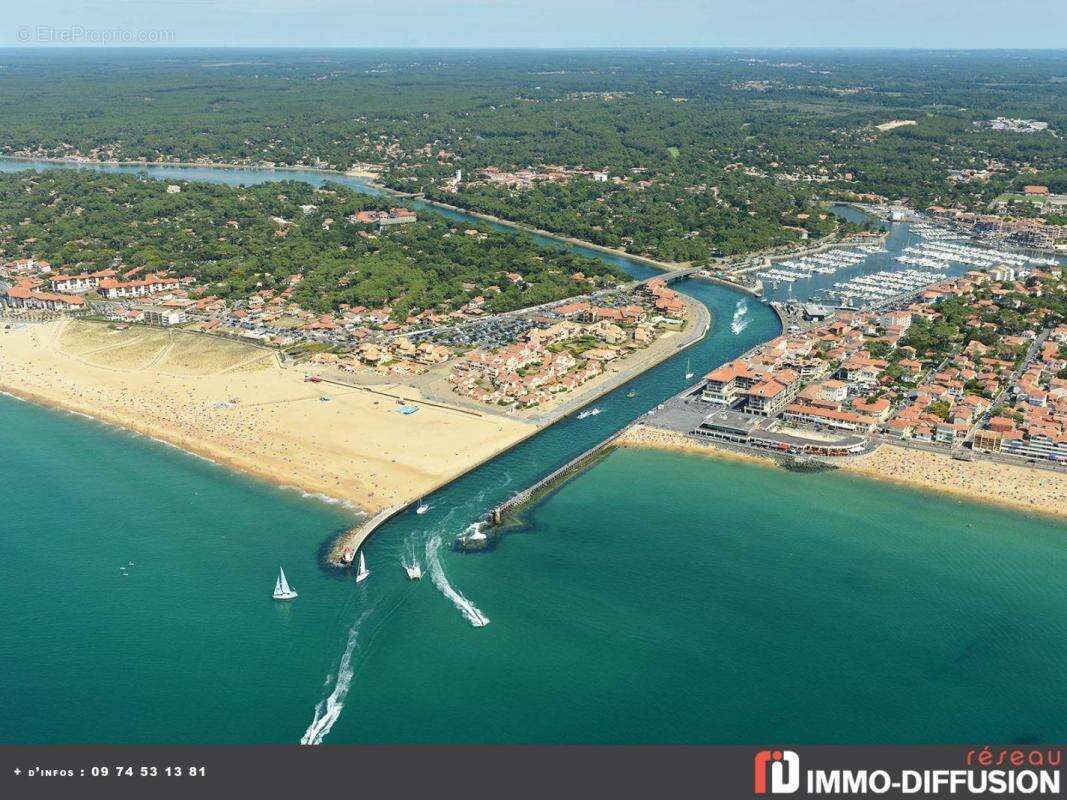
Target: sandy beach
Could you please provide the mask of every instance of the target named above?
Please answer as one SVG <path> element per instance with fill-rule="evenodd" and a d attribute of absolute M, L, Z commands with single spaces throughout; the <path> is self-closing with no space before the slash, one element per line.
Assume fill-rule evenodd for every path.
<path fill-rule="evenodd" d="M 642 424 L 635 424 L 626 429 L 615 442 L 621 447 L 643 448 L 695 453 L 720 458 L 758 463 L 768 466 L 775 466 L 776 462 L 771 458 L 703 444 L 694 439 L 675 432 Z"/>
<path fill-rule="evenodd" d="M 398 413 L 398 401 L 361 388 L 305 383 L 303 370 L 281 367 L 274 351 L 200 335 L 140 327 L 117 331 L 105 324 L 65 320 L 48 323 L 29 323 L 0 333 L 0 389 L 34 402 L 82 413 L 167 442 L 230 467 L 282 484 L 344 500 L 370 513 L 416 499 L 534 432 L 535 426 L 515 420 L 421 404 L 418 390 L 403 386 L 388 387 L 420 410 L 410 415 Z"/>
<path fill-rule="evenodd" d="M 885 480 L 922 490 L 934 490 L 975 501 L 1058 516 L 1067 517 L 1067 475 L 1059 473 L 979 460 L 959 461 L 938 453 L 883 445 L 875 451 L 853 459 L 843 459 L 833 462 L 842 470 L 881 480 Z M 622 446 L 651 448 L 696 453 L 710 456 L 748 461 L 773 466 L 776 462 L 769 457 L 747 454 L 709 444 L 705 445 L 681 434 L 645 425 L 634 425 L 617 441 Z"/>
<path fill-rule="evenodd" d="M 842 464 L 843 469 L 877 479 L 888 480 L 917 488 L 944 492 L 972 500 L 1067 517 L 1067 474 L 981 460 L 959 461 L 940 453 L 883 445 L 875 451 Z"/>

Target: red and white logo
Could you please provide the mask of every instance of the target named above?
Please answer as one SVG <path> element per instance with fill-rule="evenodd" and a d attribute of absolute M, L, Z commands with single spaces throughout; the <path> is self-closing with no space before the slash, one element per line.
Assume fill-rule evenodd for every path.
<path fill-rule="evenodd" d="M 770 776 L 769 787 L 770 793 L 780 794 L 796 792 L 800 786 L 800 776 L 799 757 L 796 752 L 788 750 L 763 750 L 756 754 L 754 760 L 754 793 L 759 794 L 768 794 L 768 772 Z"/>

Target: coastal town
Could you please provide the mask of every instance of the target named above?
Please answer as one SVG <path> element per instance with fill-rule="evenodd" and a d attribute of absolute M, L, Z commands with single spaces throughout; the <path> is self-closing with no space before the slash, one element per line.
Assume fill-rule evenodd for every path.
<path fill-rule="evenodd" d="M 649 415 L 647 422 L 711 440 L 792 455 L 840 456 L 859 455 L 882 443 L 931 447 L 965 460 L 978 454 L 1011 456 L 1017 464 L 1053 464 L 1067 460 L 1067 328 L 1061 317 L 1065 287 L 1060 265 L 1015 269 L 1004 265 L 925 287 L 914 301 L 900 307 L 869 311 L 838 310 L 800 330 L 786 333 L 709 372 L 701 385 Z"/>
<path fill-rule="evenodd" d="M 866 204 L 864 210 L 891 220 L 907 219 L 919 240 L 890 257 L 905 266 L 855 275 L 826 292 L 822 303 L 772 302 L 783 323 L 781 335 L 714 369 L 697 385 L 649 412 L 627 436 L 655 442 L 669 433 L 714 446 L 790 459 L 890 463 L 893 447 L 964 462 L 977 459 L 1050 470 L 1067 457 L 1067 370 L 1067 326 L 1062 325 L 1060 269 L 1056 259 L 1018 248 L 1032 240 L 987 235 L 980 219 L 932 208 L 921 214 L 897 205 Z M 833 235 L 709 269 L 694 267 L 631 283 L 578 270 L 560 276 L 568 285 L 564 298 L 502 312 L 494 301 L 503 291 L 527 291 L 527 274 L 514 270 L 461 282 L 462 300 L 419 308 L 387 301 L 374 305 L 341 302 L 331 311 L 313 310 L 303 304 L 305 273 L 295 270 L 285 281 L 235 297 L 216 294 L 210 284 L 162 265 L 131 267 L 118 260 L 104 269 L 54 266 L 41 258 L 23 256 L 0 263 L 0 298 L 11 322 L 74 318 L 121 332 L 146 327 L 252 345 L 277 352 L 280 366 L 319 388 L 321 402 L 348 385 L 392 397 L 403 415 L 437 404 L 471 413 L 509 416 L 541 426 L 581 410 L 582 417 L 601 412 L 594 399 L 699 339 L 708 324 L 705 310 L 666 284 L 682 274 L 719 282 L 759 298 L 765 286 L 849 270 L 887 253 L 885 230 Z M 317 200 L 299 205 L 299 216 L 325 231 L 349 227 L 371 243 L 414 227 L 421 215 L 396 204 L 337 216 L 319 208 L 331 195 L 316 193 Z M 479 248 L 490 234 L 454 223 L 443 232 Z M 746 301 L 741 299 L 727 327 L 735 336 L 746 328 Z M 273 239 L 284 239 L 298 221 L 273 216 Z M 947 279 L 950 264 L 969 264 L 973 270 Z M 170 183 L 166 194 L 179 195 L 183 186 Z"/>
<path fill-rule="evenodd" d="M 1067 223 L 1060 221 L 1067 210 L 1067 194 L 1056 194 L 1045 184 L 1026 184 L 1020 193 L 1003 195 L 994 202 L 995 213 L 981 213 L 957 207 L 932 206 L 925 211 L 932 220 L 960 233 L 972 236 L 990 245 L 1003 245 L 1039 249 L 1051 252 L 1067 252 Z M 981 180 L 985 176 L 975 173 L 961 173 L 956 180 Z"/>
<path fill-rule="evenodd" d="M 516 343 L 491 351 L 481 349 L 471 353 L 452 368 L 449 379 L 458 394 L 490 404 L 524 407 L 536 406 L 549 402 L 553 394 L 572 391 L 603 374 L 616 362 L 652 345 L 663 331 L 680 331 L 686 323 L 687 307 L 676 292 L 656 281 L 644 285 L 641 291 L 629 294 L 622 292 L 593 304 L 583 300 L 566 303 L 549 310 Z"/>
<path fill-rule="evenodd" d="M 576 290 L 572 298 L 514 312 L 492 314 L 486 311 L 486 297 L 480 293 L 456 310 L 427 309 L 412 312 L 399 322 L 390 305 L 374 308 L 342 304 L 336 313 L 314 313 L 303 308 L 291 295 L 303 277 L 296 273 L 283 291 L 258 290 L 246 301 L 231 302 L 204 292 L 193 278 L 180 278 L 161 271 L 143 274 L 141 269 L 82 272 L 54 267 L 44 260 L 23 257 L 0 265 L 0 299 L 15 318 L 67 312 L 121 326 L 138 323 L 232 338 L 278 348 L 293 363 L 313 371 L 331 370 L 355 378 L 408 380 L 434 370 L 445 370 L 451 395 L 490 407 L 516 410 L 546 406 L 621 365 L 630 363 L 664 335 L 681 332 L 687 325 L 690 307 L 662 281 L 644 282 L 631 288 L 606 286 L 579 272 L 569 276 Z M 416 220 L 415 214 L 401 208 L 384 212 L 359 212 L 352 224 L 390 226 Z M 509 272 L 508 279 L 522 285 L 523 275 Z M 497 286 L 482 287 L 487 294 Z"/>
<path fill-rule="evenodd" d="M 814 306 L 814 320 L 709 373 L 698 398 L 717 410 L 693 430 L 701 435 L 807 454 L 858 453 L 878 440 L 924 442 L 972 451 L 1053 460 L 1067 457 L 1063 417 L 1067 385 L 1057 365 L 1066 328 L 1041 329 L 1052 312 L 1042 298 L 1058 290 L 1059 268 L 1054 261 L 1000 253 L 1009 262 L 988 267 L 999 253 L 959 245 L 961 226 L 981 222 L 933 208 L 917 229 L 931 240 L 937 257 L 968 258 L 986 269 L 935 284 L 929 272 L 910 290 L 868 312 Z M 278 348 L 296 365 L 358 379 L 410 381 L 433 372 L 439 397 L 512 411 L 547 407 L 637 356 L 664 335 L 684 330 L 690 315 L 684 299 L 662 281 L 645 281 L 626 289 L 573 273 L 574 297 L 505 314 L 487 312 L 486 300 L 498 286 L 465 284 L 466 291 L 483 290 L 457 309 L 414 309 L 400 320 L 388 304 L 375 308 L 342 304 L 335 313 L 307 311 L 292 297 L 303 276 L 296 272 L 282 290 L 257 290 L 246 300 L 229 301 L 208 293 L 192 278 L 138 268 L 77 271 L 22 257 L 0 265 L 0 292 L 9 314 L 64 313 L 100 319 L 119 326 L 141 323 L 245 340 Z M 346 224 L 382 229 L 417 221 L 415 212 L 397 207 L 353 214 Z M 830 271 L 880 249 L 863 244 L 859 249 L 815 255 L 811 270 Z M 845 443 L 804 442 L 800 429 L 849 434 Z M 951 324 L 956 339 L 950 348 L 932 343 L 929 332 Z M 480 238 L 480 231 L 456 229 L 455 233 Z M 509 272 L 508 279 L 521 286 L 523 275 Z"/>
<path fill-rule="evenodd" d="M 0 581 L 10 596 L 0 671 L 0 743 L 10 745 L 0 797 L 71 796 L 75 781 L 122 793 L 232 796 L 233 779 L 266 798 L 332 789 L 431 795 L 454 783 L 471 800 L 501 796 L 500 772 L 529 743 L 604 751 L 567 789 L 543 764 L 507 789 L 551 800 L 589 785 L 624 800 L 689 778 L 711 796 L 1058 794 L 1067 718 L 1067 244 L 1067 4 L 820 0 L 812 4 L 459 2 L 411 3 L 45 3 L 16 9 L 0 71 L 0 483 L 4 488 Z M 852 743 L 889 755 L 877 770 L 828 763 Z M 428 767 L 412 777 L 384 756 L 413 744 Z M 638 761 L 672 746 L 689 762 L 668 771 Z M 238 773 L 250 745 L 269 757 Z M 709 771 L 709 747 L 733 763 Z"/>

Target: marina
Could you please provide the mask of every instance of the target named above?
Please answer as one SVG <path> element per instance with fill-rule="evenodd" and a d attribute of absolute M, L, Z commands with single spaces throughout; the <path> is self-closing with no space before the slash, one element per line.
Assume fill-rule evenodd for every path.
<path fill-rule="evenodd" d="M 766 723 L 780 704 L 804 697 L 805 727 L 783 721 L 772 732 L 786 740 L 863 741 L 876 717 L 887 741 L 906 741 L 918 718 L 934 742 L 1011 735 L 1063 736 L 1061 710 L 1043 703 L 1063 674 L 1062 556 L 1050 544 L 1063 525 L 832 475 L 785 475 L 759 467 L 670 454 L 610 451 L 588 470 L 573 462 L 701 375 L 780 332 L 778 318 L 767 305 L 721 285 L 685 279 L 676 286 L 708 306 L 715 320 L 706 338 L 604 396 L 599 416 L 566 418 L 425 498 L 423 515 L 391 508 L 355 549 L 376 566 L 420 553 L 427 582 L 384 567 L 354 593 L 351 574 L 323 567 L 313 554 L 358 520 L 343 509 L 250 482 L 151 442 L 0 397 L 10 437 L 6 479 L 19 502 L 13 512 L 19 548 L 0 563 L 5 585 L 15 587 L 49 563 L 57 581 L 80 590 L 33 598 L 29 614 L 16 616 L 4 657 L 25 664 L 6 710 L 7 738 L 122 741 L 133 730 L 149 741 L 271 742 L 534 741 L 748 741 L 769 735 Z M 41 472 L 38 444 L 62 443 L 68 464 L 50 467 L 66 499 L 91 497 L 113 471 L 144 476 L 148 491 L 125 502 L 130 531 L 115 533 L 113 504 L 81 502 L 76 536 L 25 476 Z M 487 538 L 480 520 L 552 475 L 563 479 L 525 507 L 524 535 L 508 536 L 489 558 L 450 551 L 449 544 L 466 529 Z M 1008 576 L 1027 573 L 1025 605 L 1036 610 L 1003 637 L 984 635 L 1020 587 Z M 1020 721 L 1016 701 L 969 721 L 965 712 L 978 685 L 1000 696 L 1023 691 L 1033 712 Z M 296 604 L 272 603 L 263 590 L 280 559 L 289 567 L 302 596 Z M 116 594 L 114 565 L 132 556 L 155 584 L 149 594 L 134 573 Z M 134 675 L 87 680 L 126 657 L 133 641 L 142 668 Z M 59 641 L 73 663 L 57 696 L 48 643 Z M 652 268 L 602 253 L 642 279 L 658 274 Z M 399 703 L 435 708 L 430 718 L 396 714 Z M 754 678 L 739 688 L 720 656 L 729 651 L 732 665 Z M 766 655 L 798 646 L 805 654 L 786 666 Z M 934 699 L 918 678 L 932 670 L 943 676 Z M 537 706 L 516 701 L 514 686 L 536 687 Z M 856 647 L 872 625 L 885 632 L 876 645 Z M 637 680 L 656 686 L 653 696 L 634 697 Z M 47 642 L 34 630 L 39 619 L 53 619 Z M 866 588 L 859 596 L 841 589 L 858 581 Z M 75 557 L 55 565 L 56 546 Z M 612 568 L 590 570 L 611 552 Z M 78 714 L 69 710 L 73 697 L 86 698 Z M 99 636 L 100 624 L 115 624 L 114 635 Z"/>
<path fill-rule="evenodd" d="M 762 282 L 766 299 L 781 302 L 817 302 L 848 309 L 858 309 L 889 306 L 906 301 L 927 286 L 974 269 L 1019 268 L 1056 263 L 1050 256 L 977 244 L 966 237 L 939 224 L 924 220 L 915 222 L 886 222 L 887 236 L 884 244 L 831 249 L 804 258 L 777 260 L 756 274 Z M 849 206 L 833 206 L 833 212 L 853 221 L 864 220 L 863 213 Z"/>
<path fill-rule="evenodd" d="M 909 269 L 900 271 L 883 271 L 855 278 L 849 281 L 834 284 L 833 289 L 824 291 L 827 297 L 837 300 L 839 305 L 846 308 L 872 307 L 905 300 L 924 288 L 944 280 L 948 274 Z"/>
<path fill-rule="evenodd" d="M 886 252 L 884 248 L 872 246 L 864 246 L 853 249 L 831 249 L 822 253 L 774 262 L 771 268 L 756 273 L 757 277 L 763 280 L 773 282 L 783 281 L 789 283 L 810 278 L 814 275 L 831 275 L 842 269 L 846 269 L 862 262 L 870 255 L 881 252 Z"/>
<path fill-rule="evenodd" d="M 949 240 L 935 239 L 906 247 L 896 259 L 899 263 L 937 268 L 945 268 L 953 264 L 963 264 L 981 269 L 988 269 L 1002 265 L 1013 267 L 1052 265 L 1057 263 L 1055 259 L 1050 257 L 1029 255 L 1022 253 L 964 244 Z"/>

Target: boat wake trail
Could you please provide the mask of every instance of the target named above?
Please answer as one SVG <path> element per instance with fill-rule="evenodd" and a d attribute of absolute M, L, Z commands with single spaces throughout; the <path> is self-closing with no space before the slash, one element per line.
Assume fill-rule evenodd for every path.
<path fill-rule="evenodd" d="M 456 607 L 473 627 L 483 627 L 489 624 L 489 618 L 469 600 L 457 591 L 449 582 L 445 574 L 438 553 L 442 542 L 441 535 L 435 535 L 427 541 L 425 550 L 427 562 L 433 583 Z"/>
<path fill-rule="evenodd" d="M 751 319 L 746 317 L 748 310 L 747 304 L 743 298 L 737 303 L 730 327 L 733 334 L 738 335 L 750 324 Z"/>
<path fill-rule="evenodd" d="M 405 570 L 412 566 L 418 566 L 418 561 L 416 551 L 416 544 L 415 537 L 411 536 L 406 539 L 404 545 L 404 551 L 400 558 L 400 563 Z"/>
<path fill-rule="evenodd" d="M 333 691 L 316 705 L 313 719 L 300 741 L 302 745 L 320 745 L 325 737 L 329 733 L 342 711 L 354 674 L 351 662 L 362 624 L 369 614 L 371 608 L 362 613 L 349 630 L 346 646 L 339 663 Z"/>

